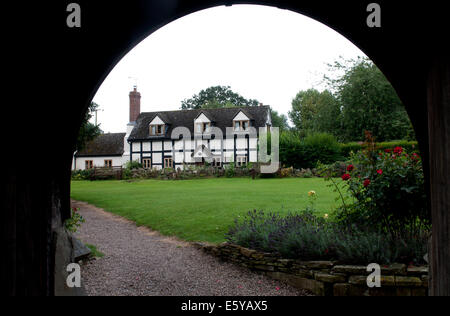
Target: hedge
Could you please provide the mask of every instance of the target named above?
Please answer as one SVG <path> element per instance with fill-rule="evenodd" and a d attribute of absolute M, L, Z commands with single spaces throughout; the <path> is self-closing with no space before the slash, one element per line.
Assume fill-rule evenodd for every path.
<path fill-rule="evenodd" d="M 396 147 L 400 147 L 404 148 L 408 152 L 419 152 L 418 142 L 414 141 L 405 141 L 402 140 L 398 141 L 385 142 L 377 143 L 377 147 L 380 150 L 392 149 Z M 341 153 L 343 157 L 349 157 L 351 152 L 356 152 L 364 148 L 361 143 L 352 142 L 352 143 L 341 144 Z"/>
<path fill-rule="evenodd" d="M 293 167 L 297 169 L 315 168 L 318 161 L 324 164 L 331 164 L 339 161 L 343 161 L 347 160 L 351 152 L 357 152 L 363 149 L 362 143 L 355 143 L 357 142 L 342 144 L 338 143 L 334 136 L 322 133 L 310 135 L 305 138 L 300 138 L 296 133 L 288 132 L 280 134 L 280 162 L 283 167 Z M 396 147 L 402 147 L 407 152 L 419 152 L 418 142 L 404 141 L 396 141 L 377 143 L 378 150 L 392 149 Z"/>

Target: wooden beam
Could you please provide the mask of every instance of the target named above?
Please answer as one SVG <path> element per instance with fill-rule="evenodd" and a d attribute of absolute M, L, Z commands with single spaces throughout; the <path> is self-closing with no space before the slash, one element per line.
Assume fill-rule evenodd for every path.
<path fill-rule="evenodd" d="M 430 295 L 441 296 L 450 296 L 450 56 L 443 56 L 435 60 L 430 73 L 428 84 L 428 109 L 429 131 L 429 145 L 430 185 L 430 194 L 432 218 L 433 232 L 431 255 L 431 279 Z"/>

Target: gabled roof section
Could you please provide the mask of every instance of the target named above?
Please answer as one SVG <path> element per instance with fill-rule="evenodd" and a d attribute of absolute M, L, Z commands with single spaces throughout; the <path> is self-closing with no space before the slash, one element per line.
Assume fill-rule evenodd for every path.
<path fill-rule="evenodd" d="M 216 127 L 222 130 L 223 134 L 226 135 L 226 127 L 233 127 L 233 120 L 241 111 L 250 118 L 252 127 L 258 128 L 266 126 L 267 119 L 267 115 L 270 115 L 270 110 L 269 106 L 257 106 L 253 107 L 238 107 L 211 109 L 186 110 L 159 112 L 145 112 L 141 113 L 137 120 L 136 125 L 130 135 L 129 140 L 142 140 L 160 138 L 162 137 L 153 137 L 149 135 L 148 126 L 156 116 L 159 116 L 168 126 L 166 134 L 164 138 L 169 139 L 173 130 L 178 127 L 186 127 L 194 136 L 194 122 L 203 112 L 213 123 L 213 127 Z"/>
<path fill-rule="evenodd" d="M 203 110 L 199 112 L 195 119 L 196 120 L 203 115 L 212 122 L 214 121 L 212 117 L 210 117 L 210 113 L 206 112 Z"/>
<path fill-rule="evenodd" d="M 167 124 L 167 122 L 158 115 L 156 115 L 150 123 L 151 124 L 159 124 L 161 123 L 157 121 L 160 121 L 165 124 Z"/>
<path fill-rule="evenodd" d="M 249 115 L 243 110 L 241 111 L 240 111 L 234 116 L 233 120 L 235 120 L 240 114 L 244 114 L 242 115 L 246 116 L 247 119 L 252 120 L 252 117 Z"/>
<path fill-rule="evenodd" d="M 124 151 L 124 141 L 125 133 L 109 133 L 107 134 L 102 134 L 97 137 L 93 140 L 87 143 L 84 149 L 76 153 L 75 157 L 86 157 L 109 156 L 119 156 L 123 155 Z"/>

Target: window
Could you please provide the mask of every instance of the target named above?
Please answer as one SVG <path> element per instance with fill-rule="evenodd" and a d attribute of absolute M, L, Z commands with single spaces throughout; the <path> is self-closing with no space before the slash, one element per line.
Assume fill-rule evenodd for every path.
<path fill-rule="evenodd" d="M 107 168 L 112 168 L 112 160 L 104 160 L 104 167 Z"/>
<path fill-rule="evenodd" d="M 248 130 L 250 126 L 250 122 L 247 120 L 245 121 L 234 121 L 234 130 L 235 132 L 244 131 L 248 131 Z"/>
<path fill-rule="evenodd" d="M 173 159 L 171 158 L 165 158 L 164 161 L 164 168 L 173 168 Z"/>
<path fill-rule="evenodd" d="M 85 169 L 92 169 L 93 167 L 93 161 L 91 160 L 86 160 L 85 163 Z"/>
<path fill-rule="evenodd" d="M 240 167 L 245 166 L 247 163 L 247 157 L 245 156 L 238 156 L 237 159 L 237 166 Z"/>
<path fill-rule="evenodd" d="M 220 168 L 222 165 L 222 158 L 214 158 L 213 162 L 213 166 L 216 167 Z"/>
<path fill-rule="evenodd" d="M 151 169 L 151 159 L 150 159 L 146 158 L 148 159 L 143 159 L 142 162 L 143 168 L 146 169 Z"/>
<path fill-rule="evenodd" d="M 211 123 L 196 123 L 196 132 L 199 133 L 206 133 L 210 132 L 211 128 Z"/>
<path fill-rule="evenodd" d="M 160 136 L 165 134 L 164 129 L 165 125 L 150 125 L 150 135 L 155 136 Z"/>

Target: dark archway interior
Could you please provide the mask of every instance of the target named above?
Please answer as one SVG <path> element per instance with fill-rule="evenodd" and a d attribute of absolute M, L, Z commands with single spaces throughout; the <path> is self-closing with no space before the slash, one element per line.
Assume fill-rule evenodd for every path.
<path fill-rule="evenodd" d="M 15 82 L 8 94 L 13 96 L 3 119 L 4 126 L 12 122 L 13 126 L 9 131 L 6 144 L 6 178 L 2 187 L 2 239 L 7 248 L 1 261 L 1 279 L 7 295 L 54 295 L 57 278 L 58 262 L 55 258 L 57 231 L 69 214 L 70 200 L 70 169 L 73 149 L 83 114 L 100 85 L 112 69 L 128 51 L 154 31 L 177 18 L 199 10 L 219 5 L 246 4 L 268 5 L 301 13 L 328 25 L 353 42 L 376 63 L 393 85 L 406 107 L 416 132 L 424 158 L 424 168 L 428 182 L 433 219 L 433 281 L 432 294 L 450 295 L 450 252 L 449 248 L 450 222 L 450 156 L 450 55 L 444 45 L 448 37 L 445 12 L 437 0 L 420 5 L 404 1 L 377 1 L 382 7 L 382 28 L 369 28 L 366 23 L 368 1 L 323 1 L 254 0 L 240 1 L 198 0 L 139 0 L 118 2 L 78 0 L 82 10 L 82 27 L 70 29 L 66 25 L 66 6 L 72 1 L 62 1 L 58 4 L 42 3 L 27 6 L 26 12 L 18 6 L 8 8 L 12 18 L 11 25 L 15 27 L 19 21 L 26 26 L 6 38 L 14 65 L 9 78 Z"/>

